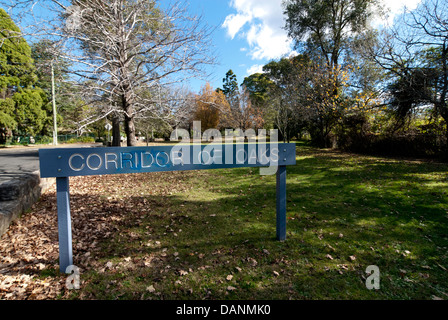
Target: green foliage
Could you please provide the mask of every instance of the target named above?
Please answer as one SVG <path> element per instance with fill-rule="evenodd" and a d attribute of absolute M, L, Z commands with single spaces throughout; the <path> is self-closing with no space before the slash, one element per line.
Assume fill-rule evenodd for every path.
<path fill-rule="evenodd" d="M 43 129 L 47 117 L 46 113 L 42 108 L 46 96 L 42 89 L 36 88 L 38 89 L 24 89 L 14 94 L 13 99 L 15 103 L 15 119 L 17 122 L 17 128 L 19 132 L 27 133 L 34 135 L 38 133 Z"/>
<path fill-rule="evenodd" d="M 94 137 L 86 136 L 79 136 L 81 137 L 72 138 L 66 141 L 66 143 L 93 143 L 95 142 L 95 138 Z"/>
<path fill-rule="evenodd" d="M 246 89 L 249 94 L 249 98 L 253 106 L 257 109 L 261 111 L 264 122 L 264 129 L 270 129 L 274 128 L 275 111 L 271 103 L 271 94 L 275 87 L 275 83 L 269 78 L 267 74 L 263 73 L 257 73 L 249 76 L 245 78 L 242 84 Z"/>
<path fill-rule="evenodd" d="M 223 80 L 223 93 L 228 97 L 235 95 L 238 91 L 238 83 L 237 78 L 233 71 L 229 70 L 226 74 L 225 78 Z"/>
<path fill-rule="evenodd" d="M 268 78 L 266 74 L 260 73 L 256 73 L 249 76 L 244 79 L 243 84 L 246 88 L 249 94 L 251 100 L 254 105 L 264 105 L 268 101 L 269 97 L 269 91 L 274 85 L 273 81 Z"/>
<path fill-rule="evenodd" d="M 378 1 L 364 0 L 337 0 L 331 1 L 319 0 L 315 1 L 303 0 L 286 0 L 284 4 L 284 13 L 286 17 L 286 23 L 285 27 L 290 37 L 294 39 L 296 46 L 300 51 L 308 56 L 311 63 L 302 63 L 303 67 L 295 68 L 300 79 L 295 84 L 295 90 L 302 91 L 296 96 L 301 100 L 300 104 L 308 109 L 308 129 L 313 139 L 317 145 L 328 147 L 332 146 L 331 136 L 335 131 L 337 120 L 347 112 L 350 106 L 349 100 L 350 96 L 348 88 L 350 84 L 348 80 L 355 86 L 360 87 L 353 90 L 353 101 L 362 99 L 357 99 L 357 95 L 370 96 L 368 90 L 373 88 L 376 77 L 370 78 L 366 73 L 358 72 L 358 68 L 349 71 L 350 58 L 356 47 L 365 45 L 374 38 L 375 33 L 369 32 L 368 22 Z M 290 82 L 291 74 L 286 67 L 288 63 L 287 59 L 283 59 L 279 64 L 270 66 L 270 72 L 283 81 Z M 369 64 L 366 68 L 360 71 L 368 72 L 374 69 Z M 353 108 L 357 107 L 354 103 Z"/>
<path fill-rule="evenodd" d="M 370 146 L 365 142 L 368 140 L 367 135 L 370 133 L 369 122 L 366 115 L 358 114 L 349 115 L 343 118 L 337 127 L 336 132 L 338 148 L 342 150 L 348 150 L 358 152 L 364 152 Z"/>
<path fill-rule="evenodd" d="M 0 49 L 0 140 L 4 143 L 7 137 L 12 131 L 17 130 L 22 133 L 35 134 L 40 132 L 43 128 L 47 117 L 46 112 L 42 109 L 46 101 L 44 92 L 39 88 L 35 86 L 37 80 L 30 47 L 21 35 L 20 30 L 14 23 L 4 10 L 0 8 L 0 40 L 1 44 Z"/>
<path fill-rule="evenodd" d="M 389 104 L 395 118 L 396 119 L 395 130 L 401 128 L 407 123 L 412 120 L 412 117 L 419 107 L 437 105 L 436 101 L 445 89 L 442 86 L 444 82 L 443 61 L 440 48 L 431 47 L 423 50 L 415 55 L 413 61 L 408 62 L 409 65 L 403 66 L 397 65 L 394 71 L 397 75 L 392 83 L 387 86 L 390 96 Z M 445 102 L 438 106 L 440 110 L 444 108 Z"/>
<path fill-rule="evenodd" d="M 31 49 L 27 42 L 21 35 L 20 29 L 17 27 L 8 15 L 3 9 L 0 9 L 0 40 L 2 44 L 0 48 L 0 89 L 4 98 L 16 91 L 13 87 L 27 87 L 33 85 L 37 79 L 31 55 Z"/>
<path fill-rule="evenodd" d="M 341 54 L 347 47 L 349 37 L 356 35 L 364 31 L 366 27 L 368 19 L 372 14 L 371 8 L 375 3 L 375 1 L 367 0 L 337 0 L 331 1 L 319 0 L 315 1 L 303 0 L 289 0 L 285 2 L 286 28 L 290 37 L 296 40 L 296 45 L 299 46 L 302 41 L 306 41 L 307 48 L 309 52 L 315 53 L 325 59 L 328 66 L 334 68 L 338 66 Z"/>
<path fill-rule="evenodd" d="M 0 99 L 0 127 L 13 128 L 17 125 L 17 124 L 12 115 L 14 112 L 14 101 L 10 98 L 6 99 Z"/>

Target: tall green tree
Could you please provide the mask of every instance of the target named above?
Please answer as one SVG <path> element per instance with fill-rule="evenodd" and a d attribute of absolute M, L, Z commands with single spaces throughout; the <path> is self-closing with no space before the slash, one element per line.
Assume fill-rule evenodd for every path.
<path fill-rule="evenodd" d="M 256 73 L 249 76 L 244 79 L 243 84 L 246 88 L 249 93 L 251 101 L 254 105 L 261 106 L 265 105 L 268 99 L 270 87 L 271 89 L 274 85 L 274 84 L 265 73 Z"/>
<path fill-rule="evenodd" d="M 270 95 L 275 87 L 275 83 L 270 79 L 266 73 L 255 73 L 245 78 L 242 84 L 246 89 L 249 95 L 250 100 L 253 108 L 257 110 L 260 110 L 263 116 L 264 124 L 264 129 L 270 129 L 274 128 L 274 123 L 275 111 L 272 104 L 270 100 Z"/>
<path fill-rule="evenodd" d="M 4 143 L 7 137 L 14 131 L 20 134 L 29 134 L 34 135 L 40 133 L 44 127 L 47 116 L 46 112 L 42 108 L 45 103 L 45 95 L 42 89 L 35 86 L 37 79 L 36 71 L 33 60 L 31 56 L 31 48 L 22 36 L 20 30 L 4 10 L 0 8 L 0 140 Z"/>
<path fill-rule="evenodd" d="M 337 124 L 336 119 L 344 116 L 349 102 L 345 93 L 347 85 L 348 57 L 350 56 L 353 40 L 359 41 L 367 37 L 360 36 L 370 31 L 369 20 L 378 10 L 377 0 L 284 0 L 284 13 L 286 17 L 286 23 L 285 27 L 289 35 L 295 42 L 296 49 L 310 57 L 313 63 L 309 71 L 313 73 L 311 79 L 312 84 L 308 89 L 308 96 L 314 97 L 308 105 L 311 113 L 315 115 L 316 122 L 313 131 L 319 145 L 329 146 L 331 135 Z"/>
<path fill-rule="evenodd" d="M 238 118 L 238 116 L 240 109 L 240 104 L 239 87 L 237 78 L 233 71 L 233 70 L 229 69 L 223 79 L 223 87 L 222 92 L 226 98 L 228 103 L 230 107 L 230 113 L 228 116 L 230 126 L 237 128 L 239 124 L 234 120 Z"/>
<path fill-rule="evenodd" d="M 222 90 L 226 97 L 230 97 L 230 96 L 235 94 L 238 90 L 238 83 L 237 78 L 233 71 L 233 70 L 230 69 L 226 74 L 224 79 L 223 77 L 223 88 Z"/>
<path fill-rule="evenodd" d="M 305 120 L 310 118 L 310 112 L 308 112 L 306 99 L 307 95 L 307 90 L 310 86 L 311 73 L 308 67 L 310 62 L 306 55 L 300 55 L 290 58 L 283 58 L 278 61 L 271 61 L 262 68 L 267 78 L 273 83 L 269 87 L 269 102 L 273 110 L 273 120 L 275 128 L 279 130 L 280 136 L 285 142 L 298 135 L 304 128 L 305 124 Z"/>
<path fill-rule="evenodd" d="M 283 2 L 286 19 L 286 29 L 290 37 L 294 39 L 297 47 L 301 47 L 304 42 L 309 53 L 315 53 L 325 60 L 327 65 L 331 70 L 338 67 L 341 62 L 341 58 L 344 52 L 348 47 L 348 41 L 353 37 L 365 31 L 368 27 L 368 19 L 374 14 L 374 10 L 376 4 L 376 0 L 286 0 Z"/>

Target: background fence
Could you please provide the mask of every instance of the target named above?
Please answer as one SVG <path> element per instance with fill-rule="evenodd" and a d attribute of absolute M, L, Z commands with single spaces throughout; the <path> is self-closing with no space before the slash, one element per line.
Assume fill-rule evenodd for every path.
<path fill-rule="evenodd" d="M 13 136 L 8 138 L 6 145 L 20 145 L 41 144 L 53 144 L 53 137 L 47 136 Z M 86 143 L 95 142 L 95 138 L 96 138 L 95 134 L 90 134 L 79 136 L 72 134 L 66 134 L 64 135 L 58 135 L 58 143 L 71 143 L 82 142 Z"/>

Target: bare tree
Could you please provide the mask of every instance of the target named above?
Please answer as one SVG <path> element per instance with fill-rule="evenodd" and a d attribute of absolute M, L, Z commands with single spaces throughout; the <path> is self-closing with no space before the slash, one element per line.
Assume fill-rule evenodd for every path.
<path fill-rule="evenodd" d="M 157 93 L 162 87 L 185 81 L 186 78 L 204 76 L 203 66 L 214 63 L 210 45 L 211 28 L 204 24 L 202 17 L 191 15 L 186 4 L 182 1 L 159 5 L 160 0 L 69 0 L 64 1 L 52 0 L 16 0 L 11 7 L 12 11 L 17 10 L 24 15 L 24 7 L 45 6 L 47 13 L 53 13 L 45 25 L 34 14 L 35 32 L 63 40 L 66 48 L 64 57 L 74 63 L 70 71 L 84 88 L 88 83 L 89 98 L 94 101 L 107 101 L 107 108 L 100 111 L 101 118 L 116 112 L 123 114 L 128 146 L 136 145 L 135 118 L 138 114 L 152 112 L 157 116 L 170 113 L 155 112 L 160 105 L 168 106 L 157 101 Z"/>
<path fill-rule="evenodd" d="M 388 72 L 389 82 L 385 84 L 389 94 L 388 97 L 396 106 L 399 117 L 405 117 L 418 107 L 432 105 L 437 113 L 448 123 L 448 5 L 447 1 L 431 0 L 425 0 L 414 11 L 406 10 L 392 28 L 384 31 L 373 41 L 363 48 L 365 55 L 374 61 Z M 448 140 L 448 128 L 445 134 Z"/>
<path fill-rule="evenodd" d="M 154 139 L 154 133 L 161 134 L 164 138 L 168 139 L 172 131 L 180 127 L 184 128 L 188 128 L 195 108 L 195 99 L 193 93 L 188 89 L 184 87 L 179 87 L 166 87 L 157 92 L 157 103 L 152 110 L 139 113 L 136 117 L 136 126 L 138 131 L 144 134 L 147 142 Z"/>
<path fill-rule="evenodd" d="M 433 105 L 445 121 L 448 124 L 448 3 L 446 1 L 432 0 L 426 0 L 419 6 L 415 12 L 411 12 L 405 16 L 405 24 L 414 31 L 413 36 L 403 40 L 407 45 L 418 48 L 419 51 L 428 50 L 425 59 L 424 63 L 419 70 L 423 70 L 426 81 L 433 90 L 423 90 L 425 96 L 423 98 Z M 448 141 L 448 125 L 446 131 L 446 137 Z"/>

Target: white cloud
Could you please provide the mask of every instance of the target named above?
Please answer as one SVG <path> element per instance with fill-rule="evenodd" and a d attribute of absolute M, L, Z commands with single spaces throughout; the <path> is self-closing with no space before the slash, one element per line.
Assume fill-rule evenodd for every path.
<path fill-rule="evenodd" d="M 379 18 L 373 20 L 373 26 L 379 26 L 381 25 L 388 26 L 392 25 L 396 16 L 402 13 L 405 7 L 409 10 L 415 10 L 422 0 L 381 0 L 381 4 L 382 8 L 386 11 L 388 17 L 384 20 Z"/>
<path fill-rule="evenodd" d="M 411 10 L 416 9 L 418 5 L 422 0 L 393 0 L 395 1 L 388 0 L 384 0 L 382 1 L 386 4 L 384 5 L 389 8 L 391 12 L 391 14 L 395 15 L 401 13 L 403 9 L 405 6 L 409 9 Z"/>
<path fill-rule="evenodd" d="M 263 73 L 263 65 L 259 65 L 258 64 L 254 65 L 248 69 L 246 70 L 247 74 L 247 76 L 257 73 Z"/>
<path fill-rule="evenodd" d="M 287 36 L 287 32 L 283 29 L 284 25 L 284 19 L 282 5 L 282 0 L 232 0 L 231 5 L 237 12 L 226 17 L 223 27 L 227 30 L 229 37 L 233 39 L 238 35 L 245 39 L 249 45 L 248 55 L 253 59 L 259 60 L 268 59 L 276 59 L 291 52 L 292 42 Z"/>
<path fill-rule="evenodd" d="M 253 60 L 266 60 L 277 59 L 283 56 L 288 55 L 292 52 L 292 40 L 288 38 L 286 30 L 283 29 L 285 23 L 282 5 L 282 0 L 231 0 L 230 5 L 237 12 L 227 16 L 222 26 L 227 32 L 228 36 L 232 39 L 238 36 L 246 40 L 249 46 L 247 53 Z M 411 10 L 416 8 L 422 0 L 381 0 L 383 8 L 390 9 L 388 18 L 386 20 L 374 19 L 372 22 L 374 26 L 391 24 L 394 18 L 403 11 L 404 6 Z"/>
<path fill-rule="evenodd" d="M 223 24 L 223 27 L 227 29 L 227 33 L 233 40 L 236 35 L 241 29 L 244 25 L 252 20 L 252 17 L 248 15 L 242 14 L 232 14 L 228 16 L 227 16 Z"/>

